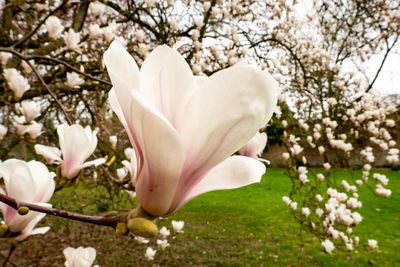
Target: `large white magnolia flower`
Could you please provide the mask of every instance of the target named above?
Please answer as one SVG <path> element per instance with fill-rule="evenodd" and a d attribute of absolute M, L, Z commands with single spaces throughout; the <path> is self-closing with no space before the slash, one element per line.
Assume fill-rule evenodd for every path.
<path fill-rule="evenodd" d="M 57 131 L 59 138 L 59 143 L 61 151 L 56 148 L 37 144 L 35 147 L 36 153 L 37 153 L 45 157 L 48 162 L 56 161 L 61 163 L 61 173 L 63 177 L 70 179 L 75 178 L 83 168 L 93 165 L 97 166 L 104 163 L 106 159 L 102 158 L 91 161 L 85 162 L 88 157 L 93 153 L 97 145 L 97 138 L 95 130 L 93 133 L 88 125 L 85 129 L 80 124 L 75 124 L 70 126 L 66 124 L 62 124 L 57 127 Z"/>
<path fill-rule="evenodd" d="M 139 201 L 144 210 L 154 215 L 165 216 L 172 214 L 180 207 L 191 199 L 207 191 L 240 187 L 251 183 L 258 182 L 265 171 L 265 166 L 257 160 L 248 157 L 231 155 L 245 145 L 269 120 L 276 106 L 278 91 L 277 84 L 268 73 L 242 63 L 216 73 L 207 79 L 194 77 L 188 64 L 178 52 L 165 45 L 157 47 L 145 60 L 140 71 L 134 60 L 118 41 L 114 41 L 104 55 L 104 61 L 113 85 L 109 95 L 109 100 L 113 109 L 126 129 L 137 156 L 137 174 L 132 178 Z"/>
<path fill-rule="evenodd" d="M 25 161 L 14 159 L 9 159 L 0 164 L 0 177 L 2 177 L 4 182 L 4 188 L 0 188 L 0 193 L 7 195 L 19 201 L 35 203 L 36 204 L 51 207 L 51 204 L 45 203 L 49 201 L 54 192 L 55 186 L 54 178 L 55 174 L 48 171 L 47 167 L 43 163 L 36 161 L 25 162 Z M 30 235 L 47 232 L 48 227 L 33 229 L 36 224 L 46 215 L 38 212 L 30 211 L 25 215 L 19 215 L 17 211 L 11 207 L 1 202 L 0 203 L 0 209 L 4 220 L 11 232 L 21 232 L 19 239 L 23 239 Z"/>
<path fill-rule="evenodd" d="M 64 255 L 66 259 L 65 263 L 65 267 L 91 267 L 96 257 L 96 251 L 94 248 L 90 247 L 85 248 L 83 247 L 74 248 L 70 247 L 68 247 L 63 250 Z M 99 265 L 96 265 L 92 267 L 95 267 Z"/>

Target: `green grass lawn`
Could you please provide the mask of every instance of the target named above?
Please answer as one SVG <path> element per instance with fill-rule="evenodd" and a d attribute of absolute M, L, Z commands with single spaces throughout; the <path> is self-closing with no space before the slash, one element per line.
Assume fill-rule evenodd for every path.
<path fill-rule="evenodd" d="M 234 190 L 210 192 L 191 201 L 172 217 L 159 223 L 170 227 L 170 220 L 185 220 L 184 234 L 180 234 L 175 238 L 169 238 L 171 246 L 164 251 L 158 251 L 153 262 L 147 262 L 143 256 L 147 245 L 139 245 L 132 238 L 116 236 L 111 228 L 99 227 L 47 216 L 44 223 L 55 225 L 46 236 L 34 237 L 18 248 L 14 260 L 24 266 L 61 266 L 64 260 L 62 250 L 68 246 L 92 246 L 98 250 L 97 263 L 101 266 L 133 266 L 146 265 L 176 266 L 180 265 L 211 266 L 346 266 L 365 266 L 371 264 L 378 266 L 400 266 L 400 172 L 384 171 L 390 180 L 388 188 L 392 189 L 392 195 L 389 199 L 375 197 L 366 188 L 359 191 L 363 207 L 360 212 L 364 219 L 354 230 L 360 237 L 360 245 L 351 253 L 336 251 L 332 255 L 324 254 L 320 241 L 303 231 L 302 238 L 304 242 L 300 242 L 299 225 L 293 218 L 288 208 L 284 206 L 281 198 L 290 192 L 290 182 L 281 169 L 268 169 L 261 183 Z M 71 209 L 81 204 L 88 195 L 87 190 L 77 190 L 78 195 L 84 199 L 70 202 L 71 189 L 66 189 L 54 195 L 53 202 L 57 207 L 63 206 Z M 352 180 L 352 176 L 345 169 L 333 172 L 339 182 L 343 179 Z M 366 246 L 367 239 L 378 239 L 379 250 L 373 250 Z M 8 244 L 1 243 L 0 247 L 4 252 Z M 151 241 L 151 247 L 155 247 L 155 241 Z"/>

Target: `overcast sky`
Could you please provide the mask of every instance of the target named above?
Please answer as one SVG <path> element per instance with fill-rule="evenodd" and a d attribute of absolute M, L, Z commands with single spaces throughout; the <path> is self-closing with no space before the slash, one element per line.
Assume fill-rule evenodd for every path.
<path fill-rule="evenodd" d="M 396 47 L 392 51 L 391 55 L 386 59 L 385 64 L 380 75 L 374 84 L 373 89 L 383 94 L 400 94 L 400 43 L 397 43 Z M 378 69 L 384 54 L 374 56 L 367 62 L 365 62 L 363 67 L 366 69 L 367 73 L 371 81 L 375 74 Z M 299 20 L 303 20 L 306 13 L 308 12 L 312 12 L 312 0 L 300 0 L 296 7 L 296 12 L 297 10 Z"/>

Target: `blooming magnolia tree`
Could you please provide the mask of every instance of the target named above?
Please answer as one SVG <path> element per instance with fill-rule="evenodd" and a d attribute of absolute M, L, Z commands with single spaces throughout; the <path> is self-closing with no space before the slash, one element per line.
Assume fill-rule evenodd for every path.
<path fill-rule="evenodd" d="M 359 238 L 352 235 L 352 228 L 363 219 L 356 209 L 361 207 L 356 185 L 343 181 L 339 185 L 331 179 L 330 170 L 334 167 L 349 167 L 354 154 L 361 155 L 366 164 L 357 186 L 368 185 L 377 195 L 390 196 L 387 177 L 375 174 L 369 179 L 369 172 L 375 160 L 374 151 L 383 150 L 389 163 L 398 164 L 398 145 L 396 141 L 395 122 L 399 115 L 398 107 L 384 105 L 373 92 L 375 82 L 398 39 L 400 18 L 397 1 L 352 1 L 345 3 L 338 1 L 316 1 L 312 14 L 298 19 L 298 4 L 285 1 L 53 1 L 38 3 L 19 1 L 6 1 L 1 7 L 0 56 L 1 69 L 0 128 L 0 175 L 4 184 L 1 193 L 3 223 L 0 227 L 0 236 L 24 240 L 27 236 L 49 230 L 33 227 L 45 213 L 115 228 L 117 233 L 135 235 L 138 242 L 147 243 L 143 238 L 159 234 L 158 247 L 168 247 L 169 229 L 158 229 L 155 219 L 172 215 L 183 205 L 198 195 L 213 190 L 234 188 L 260 181 L 266 167 L 259 158 L 267 142 L 266 134 L 258 131 L 265 128 L 275 110 L 272 127 L 281 126 L 282 135 L 275 135 L 286 146 L 287 173 L 293 185 L 292 193 L 283 199 L 303 227 L 320 237 L 325 250 L 330 254 L 340 238 L 344 247 L 351 251 Z M 77 182 L 93 182 L 106 188 L 112 201 L 118 201 L 123 191 L 138 198 L 139 205 L 128 212 L 104 216 L 88 216 L 51 208 L 47 203 L 54 192 Z M 91 266 L 96 254 L 90 249 L 69 249 L 64 250 L 69 266 L 73 266 L 77 260 L 83 260 L 82 266 Z M 311 171 L 302 150 L 307 146 L 321 154 L 324 171 Z M 362 69 L 364 61 L 378 53 L 384 54 L 371 79 Z M 284 118 L 276 104 L 280 87 L 284 92 L 280 97 L 280 107 L 290 106 L 292 114 Z M 176 234 L 182 230 L 184 222 L 175 222 L 173 227 Z M 152 260 L 156 251 L 149 246 L 145 257 Z"/>

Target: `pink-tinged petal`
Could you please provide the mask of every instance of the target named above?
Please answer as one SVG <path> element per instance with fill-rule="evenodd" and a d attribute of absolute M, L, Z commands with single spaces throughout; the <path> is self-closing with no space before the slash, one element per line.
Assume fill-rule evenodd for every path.
<path fill-rule="evenodd" d="M 264 150 L 267 143 L 267 136 L 265 132 L 261 133 L 257 132 L 255 136 L 243 147 L 239 150 L 239 154 L 250 157 L 256 158 L 261 155 Z"/>
<path fill-rule="evenodd" d="M 103 158 L 98 158 L 100 159 L 91 160 L 93 161 L 88 161 L 84 163 L 81 165 L 80 166 L 81 169 L 94 165 L 92 166 L 96 166 L 95 167 L 105 163 L 107 161 Z"/>
<path fill-rule="evenodd" d="M 137 165 L 136 156 L 133 154 L 130 161 L 126 160 L 124 160 L 121 162 L 124 166 L 130 173 L 132 182 L 132 184 L 134 187 L 136 183 L 137 171 Z"/>
<path fill-rule="evenodd" d="M 48 227 L 42 227 L 36 228 L 31 231 L 29 235 L 34 235 L 43 234 L 47 233 L 50 229 L 50 227 L 46 226 Z M 18 238 L 18 240 L 21 240 L 21 238 Z"/>
<path fill-rule="evenodd" d="M 91 130 L 90 126 L 86 126 L 84 129 L 88 142 L 88 144 L 85 156 L 84 155 L 85 160 L 90 157 L 90 156 L 95 150 L 96 149 L 98 140 L 97 139 L 97 132 Z"/>
<path fill-rule="evenodd" d="M 117 41 L 113 41 L 110 46 L 106 51 L 103 56 L 106 67 L 114 88 L 115 95 L 116 95 L 123 114 L 125 115 L 125 117 L 129 114 L 130 100 L 130 91 L 135 90 L 140 90 L 140 73 L 138 68 L 134 60 L 121 44 Z"/>
<path fill-rule="evenodd" d="M 16 239 L 19 241 L 23 241 L 24 240 L 31 235 L 39 234 L 43 234 L 47 232 L 50 228 L 51 227 L 42 227 L 34 229 L 38 222 L 44 218 L 46 214 L 42 213 L 37 213 L 24 228 L 21 233 Z M 50 203 L 46 205 L 44 205 L 42 206 L 51 207 Z"/>
<path fill-rule="evenodd" d="M 12 213 L 9 211 L 7 215 L 14 214 L 13 216 L 9 217 L 5 217 L 5 221 L 6 223 L 9 227 L 10 231 L 15 232 L 19 232 L 23 230 L 29 223 L 31 221 L 37 216 L 41 213 L 33 211 L 31 211 L 25 215 L 19 215 L 15 209 Z M 11 206 L 10 209 L 12 209 Z"/>
<path fill-rule="evenodd" d="M 141 68 L 141 91 L 144 97 L 161 112 L 174 127 L 177 128 L 177 115 L 183 112 L 184 105 L 189 97 L 197 87 L 191 70 L 184 58 L 175 50 L 165 45 L 162 45 L 153 50 L 144 62 Z"/>
<path fill-rule="evenodd" d="M 45 203 L 36 203 L 36 202 L 49 200 L 54 191 L 54 187 L 55 187 L 53 179 L 54 175 L 50 173 L 47 168 L 43 163 L 36 161 L 25 162 L 25 161 L 14 159 L 10 159 L 0 164 L 0 176 L 3 177 L 5 189 L 0 191 L 15 199 L 20 201 L 31 202 L 41 205 L 52 205 Z M 18 214 L 16 210 L 11 207 L 1 204 L 0 207 L 5 221 L 12 232 L 19 232 L 28 225 L 29 222 L 34 219 L 38 212 L 31 211 L 27 214 L 22 216 Z"/>
<path fill-rule="evenodd" d="M 6 223 L 9 227 L 11 232 L 18 232 L 22 231 L 29 226 L 30 227 L 35 226 L 46 214 L 38 212 L 33 211 L 29 211 L 28 214 L 24 215 L 19 215 L 16 210 L 10 207 L 14 212 L 15 210 L 15 215 L 11 218 L 5 218 Z M 52 207 L 52 205 L 47 203 L 34 203 L 37 205 L 50 208 Z M 10 214 L 10 212 L 7 213 Z"/>
<path fill-rule="evenodd" d="M 47 160 L 49 159 L 55 161 L 61 161 L 61 150 L 56 147 L 47 146 L 39 144 L 36 144 L 34 147 L 37 154 L 41 155 Z"/>
<path fill-rule="evenodd" d="M 133 90 L 132 95 L 131 116 L 135 118 L 132 122 L 132 126 L 137 138 L 138 143 L 143 153 L 144 160 L 143 168 L 139 171 L 136 183 L 136 190 L 137 196 L 144 210 L 154 215 L 164 215 L 170 207 L 181 172 L 185 157 L 185 151 L 179 136 L 175 130 L 165 118 L 153 107 L 149 105 L 141 95 Z"/>
<path fill-rule="evenodd" d="M 139 90 L 140 73 L 135 61 L 122 45 L 119 41 L 113 41 L 109 47 L 104 54 L 104 63 L 107 67 L 107 71 L 110 75 L 110 77 L 114 85 L 114 79 L 121 79 L 128 84 L 134 89 Z"/>
<path fill-rule="evenodd" d="M 209 171 L 199 183 L 189 192 L 186 195 L 178 205 L 179 206 L 171 207 L 170 213 L 172 213 L 185 203 L 203 193 L 216 190 L 231 189 L 237 188 L 254 183 L 260 182 L 261 179 L 266 170 L 264 164 L 252 158 L 241 156 L 231 156 L 217 165 Z"/>
<path fill-rule="evenodd" d="M 34 187 L 35 189 L 35 182 L 31 175 L 31 173 L 28 164 L 23 161 L 15 159 L 10 159 L 0 164 L 0 174 L 3 178 L 8 196 L 12 197 L 20 201 L 33 201 L 35 194 Z"/>
<path fill-rule="evenodd" d="M 138 161 L 138 165 L 139 167 L 139 162 L 142 162 L 142 158 L 140 149 L 138 146 L 135 135 L 132 129 L 131 123 L 127 121 L 122 109 L 118 101 L 114 88 L 112 88 L 109 93 L 109 103 L 112 109 L 116 114 L 121 123 L 126 130 L 127 133 L 130 141 L 137 156 L 138 154 L 139 156 Z M 130 103 L 129 106 L 125 108 L 128 111 L 127 116 L 129 119 Z M 121 85 L 127 87 L 128 87 L 128 85 L 124 84 L 126 85 Z"/>
<path fill-rule="evenodd" d="M 31 189 L 31 192 L 35 192 L 35 196 L 32 202 L 48 202 L 52 196 L 54 192 L 55 188 L 55 183 L 53 178 L 55 174 L 49 172 L 47 168 L 43 163 L 33 160 L 27 163 L 29 167 L 32 179 L 34 179 L 34 188 Z"/>
<path fill-rule="evenodd" d="M 218 72 L 211 76 L 208 80 L 203 82 L 201 86 L 191 97 L 185 108 L 185 113 L 181 117 L 182 125 L 180 131 L 186 150 L 186 159 L 178 192 L 184 193 L 197 183 L 207 171 L 237 151 L 252 138 L 271 116 L 276 105 L 278 92 L 278 88 L 276 83 L 267 72 L 258 70 L 250 66 L 241 64 Z M 178 202 L 182 197 L 178 193 L 174 202 Z"/>
<path fill-rule="evenodd" d="M 65 124 L 58 126 L 57 131 L 58 131 L 60 146 L 62 152 L 63 158 L 61 165 L 61 171 L 63 176 L 67 178 L 72 178 L 76 176 L 79 172 L 79 167 L 94 151 L 97 145 L 97 140 L 96 133 L 91 131 L 90 127 L 83 128 L 80 124 L 75 124 L 70 126 Z"/>
<path fill-rule="evenodd" d="M 132 98 L 130 93 L 124 96 L 124 99 L 130 101 L 125 101 L 125 106 L 121 106 L 121 103 L 117 95 L 117 91 L 124 92 L 130 92 L 129 85 L 122 80 L 118 80 L 116 83 L 117 85 L 113 84 L 118 87 L 112 88 L 109 93 L 109 102 L 111 107 L 118 117 L 124 127 L 125 128 L 133 148 L 137 157 L 137 164 L 139 172 L 142 168 L 143 164 L 143 154 L 138 142 L 136 135 L 133 129 L 132 122 L 133 118 L 130 117 L 130 113 Z"/>
<path fill-rule="evenodd" d="M 9 207 L 9 206 L 2 202 L 0 202 L 0 213 L 3 214 L 3 218 L 5 215 L 6 217 L 7 207 Z M 7 195 L 5 191 L 0 187 L 0 194 Z"/>
<path fill-rule="evenodd" d="M 126 128 L 128 128 L 126 119 L 121 107 L 118 101 L 118 99 L 114 88 L 112 88 L 109 92 L 109 96 L 108 101 L 112 109 L 115 113 L 123 126 Z M 130 110 L 130 104 L 127 108 L 127 110 Z"/>

